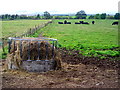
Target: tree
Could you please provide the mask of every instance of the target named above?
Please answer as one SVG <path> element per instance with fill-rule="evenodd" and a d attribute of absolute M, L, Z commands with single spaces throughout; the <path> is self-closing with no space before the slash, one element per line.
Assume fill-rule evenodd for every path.
<path fill-rule="evenodd" d="M 18 19 L 19 17 L 19 15 L 17 13 L 15 16 L 15 19 Z"/>
<path fill-rule="evenodd" d="M 37 13 L 36 19 L 40 19 L 40 15 L 38 14 Z"/>
<path fill-rule="evenodd" d="M 75 14 L 76 18 L 77 19 L 86 19 L 87 16 L 84 10 L 80 10 L 82 11 L 77 12 L 76 16 Z"/>
<path fill-rule="evenodd" d="M 11 17 L 11 15 L 8 15 L 8 19 L 12 18 Z"/>
<path fill-rule="evenodd" d="M 11 16 L 10 20 L 14 20 L 15 19 L 15 15 L 11 15 Z"/>
<path fill-rule="evenodd" d="M 94 19 L 94 16 L 92 15 L 90 15 L 88 19 Z"/>
<path fill-rule="evenodd" d="M 8 16 L 8 14 L 5 14 L 5 19 L 9 19 Z"/>
<path fill-rule="evenodd" d="M 120 19 L 120 13 L 116 13 L 114 16 L 114 19 Z"/>
<path fill-rule="evenodd" d="M 20 15 L 20 17 L 19 15 L 20 19 L 28 19 L 27 15 Z"/>
<path fill-rule="evenodd" d="M 5 15 L 2 15 L 2 19 L 5 19 Z"/>
<path fill-rule="evenodd" d="M 108 19 L 114 19 L 114 16 L 112 16 L 108 14 L 106 17 Z"/>
<path fill-rule="evenodd" d="M 51 19 L 52 18 L 49 12 L 45 11 L 44 14 L 44 19 Z"/>
<path fill-rule="evenodd" d="M 94 17 L 94 19 L 100 19 L 100 14 L 96 14 Z"/>
<path fill-rule="evenodd" d="M 5 20 L 3 19 L 5 19 L 9 20 L 11 17 L 11 15 L 7 14 L 3 15 L 1 15 L 1 19 Z"/>
<path fill-rule="evenodd" d="M 101 19 L 106 19 L 106 13 L 102 13 L 100 16 Z"/>

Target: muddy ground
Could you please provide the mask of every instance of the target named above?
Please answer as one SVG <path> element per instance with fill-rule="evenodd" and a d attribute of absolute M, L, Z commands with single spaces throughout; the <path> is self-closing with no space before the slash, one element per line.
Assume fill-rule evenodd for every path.
<path fill-rule="evenodd" d="M 62 57 L 62 62 L 63 68 L 60 70 L 46 72 L 40 73 L 29 73 L 21 71 L 11 71 L 13 70 L 6 71 L 4 67 L 5 60 L 2 61 L 4 62 L 0 65 L 3 66 L 2 71 L 2 88 L 119 88 L 120 83 L 119 85 L 120 78 L 119 76 L 120 74 L 118 73 L 119 71 L 119 64 L 118 66 L 119 61 L 119 57 L 113 57 L 106 59 L 100 60 L 99 58 L 85 57 L 81 56 L 83 55 L 79 55 L 77 51 L 68 51 L 64 49 L 65 50 L 60 50 Z M 113 60 L 113 59 L 117 59 L 118 60 Z"/>

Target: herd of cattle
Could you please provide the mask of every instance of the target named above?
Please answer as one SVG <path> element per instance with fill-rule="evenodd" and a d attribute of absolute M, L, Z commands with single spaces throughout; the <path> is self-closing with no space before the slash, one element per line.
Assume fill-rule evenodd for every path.
<path fill-rule="evenodd" d="M 90 23 L 82 21 L 78 21 L 80 22 L 75 22 L 75 24 L 85 24 L 89 25 Z M 58 24 L 71 24 L 71 22 L 69 22 L 66 20 L 63 22 L 58 22 Z M 118 22 L 113 22 L 112 25 L 118 25 Z M 92 21 L 92 24 L 95 24 L 95 21 Z"/>
<path fill-rule="evenodd" d="M 90 24 L 88 22 L 80 21 L 79 22 L 75 22 L 75 24 Z M 58 24 L 70 24 L 72 23 L 65 20 L 64 22 L 58 22 Z M 92 21 L 92 24 L 96 23 L 94 22 L 96 21 Z"/>

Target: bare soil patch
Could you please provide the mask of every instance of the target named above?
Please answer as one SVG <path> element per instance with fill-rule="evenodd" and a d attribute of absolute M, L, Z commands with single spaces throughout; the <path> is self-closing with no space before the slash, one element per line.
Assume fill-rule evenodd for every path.
<path fill-rule="evenodd" d="M 79 55 L 77 51 L 68 51 L 64 49 L 62 49 L 60 50 L 62 57 L 62 62 L 63 68 L 60 70 L 46 72 L 40 73 L 29 73 L 21 71 L 13 71 L 11 70 L 7 71 L 5 70 L 4 65 L 5 61 L 1 64 L 0 65 L 3 66 L 2 71 L 2 80 L 3 88 L 119 88 L 119 76 L 120 74 L 118 73 L 119 71 L 119 64 L 118 66 L 119 61 L 118 56 L 117 58 L 113 57 L 113 59 L 118 59 L 116 61 L 108 59 L 100 60 L 99 58 L 85 57 L 81 56 L 83 55 Z"/>

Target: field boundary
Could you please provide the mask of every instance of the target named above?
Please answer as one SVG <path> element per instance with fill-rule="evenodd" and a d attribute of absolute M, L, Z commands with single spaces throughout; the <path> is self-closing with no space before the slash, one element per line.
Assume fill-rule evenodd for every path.
<path fill-rule="evenodd" d="M 32 35 L 38 31 L 39 30 L 45 27 L 49 24 L 53 22 L 51 21 L 53 20 L 49 21 L 40 25 L 37 26 L 36 24 L 35 27 L 31 28 L 26 32 L 21 34 L 22 35 L 16 36 L 14 37 L 18 37 L 20 38 L 24 37 L 28 37 Z M 7 45 L 8 41 L 8 37 L 4 37 L 6 38 L 1 38 L 0 49 L 2 49 L 3 53 L 5 52 L 5 46 Z M 9 37 L 11 37 L 10 35 Z"/>

